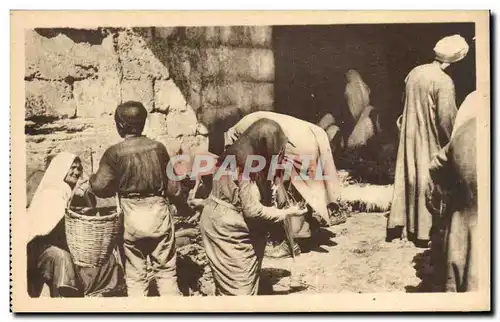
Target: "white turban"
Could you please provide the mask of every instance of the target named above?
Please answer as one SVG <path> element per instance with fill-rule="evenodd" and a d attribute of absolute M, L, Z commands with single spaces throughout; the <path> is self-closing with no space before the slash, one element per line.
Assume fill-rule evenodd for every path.
<path fill-rule="evenodd" d="M 437 42 L 436 46 L 434 48 L 435 55 L 437 60 L 446 63 L 454 63 L 459 61 L 463 59 L 467 55 L 469 48 L 467 43 L 464 38 L 459 35 L 452 35 L 444 38 Z"/>

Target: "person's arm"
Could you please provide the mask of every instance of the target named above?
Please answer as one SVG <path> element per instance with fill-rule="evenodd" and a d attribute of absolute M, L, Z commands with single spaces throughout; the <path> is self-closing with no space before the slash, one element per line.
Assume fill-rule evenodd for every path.
<path fill-rule="evenodd" d="M 302 210 L 295 206 L 285 209 L 279 209 L 275 207 L 265 207 L 260 201 L 260 193 L 256 184 L 249 180 L 243 180 L 239 182 L 239 194 L 244 216 L 248 218 L 258 218 L 275 222 L 283 221 L 287 216 L 294 215 L 302 215 L 308 209 Z"/>
<path fill-rule="evenodd" d="M 177 206 L 182 204 L 182 181 L 174 180 L 168 177 L 167 168 L 173 166 L 172 170 L 174 171 L 174 175 L 177 175 L 176 170 L 175 164 L 168 164 L 173 162 L 170 157 L 166 148 L 161 142 L 158 146 L 158 155 L 161 161 L 162 165 L 162 170 L 165 176 L 164 178 L 166 186 L 165 188 L 164 195 L 172 203 Z"/>
<path fill-rule="evenodd" d="M 447 191 L 449 187 L 447 185 L 449 180 L 447 172 L 448 166 L 448 152 L 450 144 L 448 144 L 438 152 L 431 160 L 429 167 L 429 175 L 425 193 L 427 207 L 430 212 L 439 216 L 440 214 L 441 205 L 446 196 Z"/>
<path fill-rule="evenodd" d="M 446 145 L 450 140 L 453 127 L 457 112 L 455 89 L 452 79 L 447 79 L 438 86 L 436 96 L 436 113 L 438 129 L 441 141 L 442 146 Z"/>
<path fill-rule="evenodd" d="M 118 192 L 118 186 L 113 156 L 109 149 L 104 154 L 100 161 L 99 168 L 96 174 L 90 175 L 89 182 L 91 190 L 97 197 L 102 198 L 109 198 L 114 196 L 114 194 Z"/>
<path fill-rule="evenodd" d="M 442 183 L 443 179 L 443 174 L 442 176 L 443 169 L 445 169 L 447 165 L 448 161 L 448 156 L 447 156 L 450 145 L 449 142 L 446 146 L 439 150 L 437 154 L 432 158 L 430 163 L 429 166 L 429 170 L 430 178 L 434 181 L 438 183 Z"/>

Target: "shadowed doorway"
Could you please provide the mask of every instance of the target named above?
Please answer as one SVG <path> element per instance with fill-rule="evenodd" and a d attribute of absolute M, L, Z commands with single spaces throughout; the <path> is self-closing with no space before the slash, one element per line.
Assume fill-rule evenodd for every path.
<path fill-rule="evenodd" d="M 437 41 L 446 36 L 459 34 L 465 38 L 470 47 L 468 55 L 461 61 L 450 66 L 446 71 L 454 80 L 456 89 L 457 106 L 459 106 L 467 95 L 475 90 L 476 82 L 474 37 L 476 28 L 473 23 L 427 23 L 423 24 L 384 24 L 277 26 L 273 27 L 273 40 L 275 55 L 275 107 L 277 112 L 291 115 L 311 122 L 316 123 L 327 113 L 331 113 L 335 118 L 343 135 L 349 135 L 353 128 L 354 123 L 348 109 L 344 94 L 346 83 L 345 73 L 351 68 L 358 71 L 371 91 L 370 102 L 381 115 L 380 125 L 382 141 L 397 144 L 397 130 L 395 122 L 403 108 L 402 99 L 405 77 L 412 68 L 432 61 L 434 57 L 433 49 Z M 379 147 L 374 146 L 369 149 L 375 154 Z"/>

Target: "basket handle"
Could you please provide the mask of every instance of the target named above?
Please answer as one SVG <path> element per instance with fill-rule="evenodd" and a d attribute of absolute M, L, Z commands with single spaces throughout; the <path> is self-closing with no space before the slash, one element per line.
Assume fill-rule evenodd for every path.
<path fill-rule="evenodd" d="M 119 196 L 118 192 L 117 194 L 116 192 L 115 196 L 117 211 L 117 213 L 121 214 L 122 213 L 121 204 Z"/>
<path fill-rule="evenodd" d="M 66 206 L 67 211 L 70 207 L 71 203 L 72 202 L 75 195 L 75 193 L 76 189 L 73 189 L 66 205 Z M 90 191 L 86 191 L 88 192 L 84 195 L 84 199 L 89 207 L 91 208 L 95 208 L 90 199 L 88 195 L 88 193 L 92 193 Z M 99 216 L 99 213 L 97 213 L 96 216 Z"/>
<path fill-rule="evenodd" d="M 66 205 L 66 209 L 69 209 L 70 207 L 70 205 L 72 201 L 75 194 L 75 190 L 77 189 L 72 189 L 71 193 Z"/>
<path fill-rule="evenodd" d="M 94 208 L 94 206 L 92 202 L 91 201 L 89 194 L 93 194 L 95 196 L 92 192 L 93 191 L 87 190 L 85 194 L 84 193 L 84 198 L 87 203 L 88 206 Z"/>

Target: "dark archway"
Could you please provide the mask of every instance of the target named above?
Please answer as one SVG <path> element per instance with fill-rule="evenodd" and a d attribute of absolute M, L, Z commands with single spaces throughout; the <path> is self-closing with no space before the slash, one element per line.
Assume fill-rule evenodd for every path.
<path fill-rule="evenodd" d="M 275 53 L 275 107 L 277 112 L 288 114 L 311 122 L 316 123 L 327 113 L 331 113 L 340 124 L 342 133 L 348 136 L 354 125 L 344 97 L 346 81 L 344 75 L 348 69 L 357 69 L 371 90 L 371 103 L 381 114 L 381 134 L 382 142 L 397 142 L 397 129 L 394 123 L 403 110 L 402 98 L 405 78 L 411 69 L 421 64 L 430 62 L 434 59 L 433 48 L 438 40 L 452 34 L 461 34 L 470 45 L 469 53 L 465 59 L 449 67 L 447 71 L 455 82 L 458 106 L 466 96 L 476 88 L 475 48 L 474 44 L 475 28 L 474 23 L 422 23 L 420 24 L 382 24 L 275 26 L 273 30 L 273 41 Z M 379 151 L 379 145 L 368 150 Z"/>

